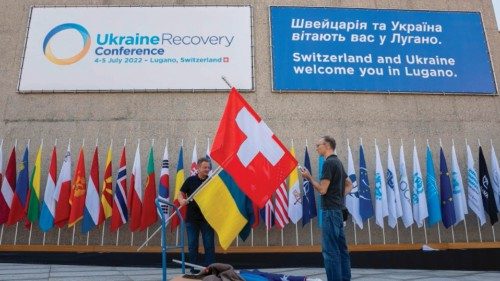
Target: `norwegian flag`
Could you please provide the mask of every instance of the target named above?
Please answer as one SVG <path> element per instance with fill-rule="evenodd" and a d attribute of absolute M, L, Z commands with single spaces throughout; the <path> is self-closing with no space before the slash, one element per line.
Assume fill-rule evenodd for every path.
<path fill-rule="evenodd" d="M 114 195 L 113 197 L 114 203 L 112 207 L 111 225 L 110 227 L 111 231 L 116 231 L 117 229 L 128 221 L 127 195 L 127 186 L 126 157 L 126 151 L 124 145 L 122 152 L 119 166 Z"/>
<path fill-rule="evenodd" d="M 289 223 L 288 210 L 288 203 L 287 186 L 286 181 L 283 181 L 277 189 L 275 193 L 275 220 L 279 228 L 282 229 L 286 226 L 285 225 Z"/>

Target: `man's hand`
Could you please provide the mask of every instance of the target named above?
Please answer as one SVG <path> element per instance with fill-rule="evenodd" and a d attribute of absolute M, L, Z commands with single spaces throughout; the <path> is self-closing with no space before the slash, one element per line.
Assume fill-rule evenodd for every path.
<path fill-rule="evenodd" d="M 301 174 L 303 178 L 307 179 L 307 180 L 311 181 L 312 176 L 311 175 L 307 168 L 305 168 L 300 166 L 298 167 Z"/>
<path fill-rule="evenodd" d="M 179 192 L 178 198 L 179 204 L 182 206 L 186 205 L 188 202 L 186 198 L 185 200 L 185 195 L 181 192 L 180 194 Z"/>

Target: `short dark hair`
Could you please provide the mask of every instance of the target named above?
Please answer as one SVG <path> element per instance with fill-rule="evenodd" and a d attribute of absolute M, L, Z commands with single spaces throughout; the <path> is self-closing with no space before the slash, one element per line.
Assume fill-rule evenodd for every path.
<path fill-rule="evenodd" d="M 204 162 L 212 163 L 210 162 L 212 161 L 208 158 L 206 157 L 202 157 L 197 160 L 197 165 L 199 165 L 203 163 Z"/>
<path fill-rule="evenodd" d="M 333 151 L 334 150 L 336 149 L 336 142 L 334 138 L 330 136 L 326 135 L 328 136 L 323 136 L 323 141 L 324 139 L 325 143 L 328 143 L 330 147 L 331 147 Z"/>

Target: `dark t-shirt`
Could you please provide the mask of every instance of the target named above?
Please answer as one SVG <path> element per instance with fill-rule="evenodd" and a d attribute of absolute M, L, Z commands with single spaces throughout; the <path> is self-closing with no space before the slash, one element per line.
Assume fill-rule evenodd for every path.
<path fill-rule="evenodd" d="M 186 222 L 204 222 L 206 221 L 197 203 L 193 200 L 187 205 Z M 180 191 L 184 193 L 189 197 L 206 179 L 199 179 L 198 175 L 194 175 L 187 178 L 181 187 Z"/>
<path fill-rule="evenodd" d="M 322 172 L 321 180 L 325 179 L 330 181 L 327 191 L 324 195 L 321 195 L 322 204 L 322 208 L 330 210 L 334 209 L 336 210 L 340 210 L 344 208 L 344 202 L 343 198 L 345 181 L 347 177 L 347 175 L 341 162 L 336 155 L 329 155 L 326 159 L 323 165 Z"/>

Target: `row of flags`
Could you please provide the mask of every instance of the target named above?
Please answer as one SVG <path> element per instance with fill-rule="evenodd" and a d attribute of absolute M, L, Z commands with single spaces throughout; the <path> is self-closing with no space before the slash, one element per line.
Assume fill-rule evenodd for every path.
<path fill-rule="evenodd" d="M 193 196 L 207 220 L 217 233 L 222 247 L 226 249 L 238 235 L 244 239 L 248 236 L 249 229 L 258 225 L 260 216 L 265 222 L 266 230 L 275 225 L 281 229 L 290 222 L 297 224 L 301 218 L 303 226 L 322 213 L 317 212 L 315 195 L 311 183 L 305 180 L 300 191 L 294 147 L 289 151 L 239 93 L 232 88 L 211 149 L 207 148 L 207 156 L 221 165 Z M 57 162 L 56 149 L 54 145 L 43 201 L 40 203 L 41 154 L 43 142 L 38 150 L 34 168 L 30 179 L 28 166 L 29 142 L 26 147 L 16 180 L 16 146 L 12 150 L 5 172 L 5 178 L 0 174 L 1 185 L 0 200 L 0 224 L 12 225 L 25 220 L 27 226 L 39 220 L 40 229 L 47 232 L 54 227 L 74 226 L 81 221 L 82 232 L 87 232 L 100 225 L 110 218 L 112 232 L 118 229 L 127 222 L 131 231 L 144 230 L 156 222 L 158 217 L 154 200 L 158 197 L 169 200 L 169 175 L 168 142 L 165 147 L 159 184 L 157 191 L 152 145 L 149 151 L 146 182 L 143 187 L 141 169 L 140 142 L 138 142 L 128 187 L 125 152 L 126 142 L 123 147 L 113 193 L 111 145 L 108 150 L 103 183 L 99 185 L 98 147 L 96 143 L 88 179 L 86 175 L 83 144 L 80 150 L 75 170 L 71 178 L 71 156 L 69 143 L 59 175 L 56 177 Z M 387 215 L 389 226 L 394 227 L 401 216 L 406 228 L 415 222 L 420 228 L 426 221 L 430 227 L 441 221 L 447 228 L 463 220 L 466 213 L 465 192 L 457 162 L 454 144 L 452 150 L 452 168 L 450 177 L 442 147 L 440 151 L 440 179 L 438 187 L 430 148 L 427 144 L 425 189 L 415 143 L 413 151 L 413 192 L 411 192 L 404 159 L 404 150 L 402 144 L 400 150 L 399 178 L 396 171 L 389 143 L 388 150 L 387 170 L 383 169 L 377 143 L 375 143 L 374 209 L 362 143 L 360 147 L 359 174 L 359 187 L 354 167 L 351 149 L 348 143 L 348 175 L 354 184 L 352 192 L 346 197 L 346 204 L 356 224 L 362 229 L 364 221 L 375 215 L 376 223 L 384 229 L 384 219 Z M 484 224 L 485 213 L 489 215 L 491 224 L 496 223 L 500 197 L 499 175 L 500 171 L 493 147 L 492 152 L 493 180 L 491 182 L 481 146 L 479 149 L 479 177 L 475 170 L 470 148 L 467 144 L 468 168 L 469 206 Z M 181 144 L 175 182 L 174 204 L 178 205 L 177 199 L 184 179 L 183 150 Z M 196 144 L 193 151 L 190 175 L 196 174 Z M 311 171 L 310 161 L 306 145 L 304 167 Z M 178 226 L 179 220 L 174 219 L 171 224 L 173 230 Z M 3 142 L 0 146 L 0 165 L 3 164 L 2 153 Z M 324 160 L 320 156 L 318 164 L 319 172 Z"/>
<path fill-rule="evenodd" d="M 25 149 L 16 180 L 16 151 L 13 147 L 4 174 L 0 173 L 1 192 L 0 197 L 0 224 L 12 225 L 26 218 L 26 226 L 39 220 L 40 230 L 47 232 L 55 225 L 59 227 L 73 226 L 82 219 L 82 232 L 88 232 L 111 217 L 111 230 L 115 231 L 128 221 L 131 231 L 143 230 L 157 222 L 154 201 L 157 196 L 169 201 L 169 169 L 168 144 L 166 144 L 163 156 L 158 190 L 156 184 L 153 151 L 151 146 L 147 164 L 147 176 L 144 188 L 142 183 L 140 145 L 137 145 L 129 186 L 127 188 L 126 152 L 123 146 L 114 192 L 112 173 L 112 147 L 107 150 L 103 181 L 100 185 L 98 149 L 96 144 L 87 181 L 83 148 L 80 150 L 76 168 L 72 180 L 70 144 L 69 143 L 58 178 L 56 174 L 57 164 L 56 146 L 52 151 L 44 197 L 41 202 L 41 145 L 37 152 L 34 166 L 30 177 L 28 173 L 29 146 Z M 492 174 L 490 178 L 481 147 L 479 147 L 479 176 L 474 167 L 474 162 L 469 145 L 466 146 L 467 156 L 467 183 L 469 196 L 467 200 L 454 144 L 451 151 L 451 169 L 449 173 L 444 151 L 440 148 L 440 179 L 438 188 L 431 149 L 427 145 L 426 156 L 426 173 L 425 188 L 416 146 L 413 150 L 412 184 L 408 179 L 403 146 L 400 146 L 398 173 L 392 155 L 390 142 L 387 148 L 387 170 L 383 170 L 378 144 L 375 145 L 374 208 L 362 144 L 359 150 L 359 178 L 356 174 L 350 144 L 347 151 L 347 172 L 354 185 L 353 189 L 346 197 L 346 205 L 355 223 L 362 229 L 365 221 L 375 215 L 377 225 L 384 228 L 384 218 L 388 216 L 388 225 L 393 229 L 400 217 L 407 228 L 414 223 L 421 228 L 426 218 L 429 228 L 441 221 L 447 228 L 462 221 L 468 212 L 467 204 L 479 218 L 481 225 L 485 223 L 485 214 L 489 215 L 492 225 L 497 221 L 497 213 L 500 208 L 499 184 L 500 170 L 495 151 L 491 146 L 491 160 Z M 298 172 L 295 168 L 289 176 L 288 183 L 284 180 L 277 188 L 272 199 L 266 200 L 264 208 L 253 207 L 254 227 L 258 226 L 260 217 L 268 230 L 275 226 L 282 229 L 290 222 L 296 224 L 302 219 L 303 226 L 317 216 L 316 199 L 311 185 L 306 179 L 300 189 Z M 175 194 L 178 194 L 184 180 L 183 149 L 181 145 L 175 181 Z M 189 175 L 196 175 L 197 148 L 195 143 Z M 304 154 L 304 167 L 311 171 L 310 157 L 306 146 Z M 174 220 L 170 226 L 173 231 L 180 222 Z M 292 145 L 290 152 L 295 158 L 295 150 Z M 207 144 L 207 157 L 209 157 L 209 148 Z M 3 164 L 2 149 L 0 156 Z M 410 185 L 414 188 L 411 194 Z"/>
<path fill-rule="evenodd" d="M 364 149 L 361 143 L 359 151 L 359 183 L 355 172 L 351 148 L 348 143 L 348 169 L 347 173 L 353 184 L 353 189 L 346 197 L 346 207 L 352 215 L 352 221 L 362 229 L 365 221 L 375 216 L 375 223 L 384 229 L 384 218 L 388 217 L 387 221 L 390 228 L 395 228 L 400 217 L 405 227 L 409 227 L 415 223 L 419 228 L 425 224 L 430 227 L 434 226 L 440 222 L 447 228 L 455 225 L 464 220 L 469 207 L 477 216 L 482 226 L 485 222 L 488 214 L 492 226 L 499 220 L 497 214 L 500 209 L 500 169 L 493 145 L 491 145 L 491 166 L 492 176 L 490 176 L 481 146 L 479 144 L 479 173 L 476 172 L 470 146 L 466 143 L 467 167 L 467 176 L 465 182 L 468 188 L 468 194 L 466 198 L 464 182 L 458 162 L 454 142 L 451 151 L 451 169 L 449 169 L 441 142 L 439 154 L 439 186 L 435 171 L 431 148 L 428 143 L 426 149 L 426 177 L 424 181 L 417 150 L 416 143 L 413 147 L 413 169 L 411 173 L 412 182 L 409 181 L 405 160 L 403 143 L 400 147 L 399 160 L 399 173 L 397 173 L 390 142 L 387 149 L 387 169 L 383 169 L 377 142 L 375 142 L 375 151 L 374 194 L 375 206 L 373 206 L 364 153 Z"/>
<path fill-rule="evenodd" d="M 168 144 L 166 144 L 163 156 L 158 190 L 156 186 L 153 147 L 149 152 L 146 183 L 143 189 L 141 170 L 141 157 L 138 143 L 128 188 L 126 166 L 125 145 L 122 151 L 113 193 L 112 153 L 111 146 L 107 152 L 103 182 L 99 184 L 98 146 L 95 148 L 87 181 L 85 174 L 85 163 L 83 149 L 80 150 L 73 178 L 71 180 L 71 162 L 70 145 L 69 143 L 58 178 L 56 174 L 57 164 L 56 146 L 52 151 L 44 197 L 41 203 L 41 145 L 37 152 L 34 166 L 30 177 L 28 173 L 28 147 L 26 147 L 16 181 L 16 150 L 12 149 L 5 172 L 0 174 L 1 193 L 0 198 L 0 224 L 12 225 L 26 218 L 26 225 L 39 221 L 41 231 L 49 231 L 54 225 L 71 227 L 82 219 L 82 232 L 87 232 L 102 224 L 105 219 L 111 218 L 111 230 L 115 231 L 122 225 L 130 221 L 130 231 L 143 230 L 157 222 L 154 200 L 157 196 L 169 201 L 169 171 Z M 440 179 L 438 188 L 431 149 L 427 145 L 426 156 L 426 175 L 425 188 L 416 146 L 413 150 L 413 161 L 412 184 L 408 181 L 403 145 L 399 149 L 399 174 L 393 160 L 391 144 L 387 148 L 387 170 L 383 169 L 378 145 L 375 145 L 374 208 L 362 144 L 359 150 L 359 178 L 356 174 L 350 144 L 347 151 L 347 172 L 354 185 L 353 189 L 346 197 L 346 205 L 355 223 L 363 229 L 363 222 L 375 215 L 377 225 L 384 228 L 384 218 L 388 216 L 388 225 L 393 229 L 400 217 L 407 228 L 414 223 L 421 227 L 425 219 L 430 227 L 441 221 L 447 228 L 462 221 L 468 212 L 467 203 L 480 220 L 482 226 L 485 222 L 485 214 L 489 215 L 492 225 L 497 221 L 496 214 L 500 208 L 499 183 L 500 171 L 495 151 L 491 146 L 491 159 L 492 175 L 490 179 L 481 146 L 479 152 L 480 175 L 476 172 L 469 145 L 467 145 L 467 183 L 469 194 L 467 202 L 454 144 L 451 151 L 451 169 L 449 173 L 444 151 L 440 148 Z M 275 225 L 282 230 L 289 222 L 296 224 L 302 219 L 303 226 L 317 216 L 316 199 L 311 185 L 306 179 L 300 189 L 298 171 L 294 169 L 287 180 L 280 184 L 274 193 L 273 200 L 266 201 L 263 209 L 256 208 L 254 227 L 258 225 L 260 217 L 269 230 Z M 175 199 L 184 181 L 183 148 L 181 145 L 175 181 Z M 189 175 L 196 175 L 197 148 L 195 143 Z M 311 171 L 310 157 L 306 146 L 304 154 L 304 167 Z M 170 226 L 173 231 L 180 222 L 174 220 Z M 295 150 L 292 145 L 290 152 L 295 158 Z M 209 148 L 207 144 L 207 155 L 209 158 Z M 410 185 L 414 188 L 411 194 Z"/>

